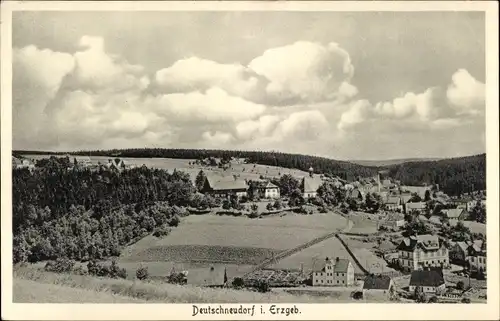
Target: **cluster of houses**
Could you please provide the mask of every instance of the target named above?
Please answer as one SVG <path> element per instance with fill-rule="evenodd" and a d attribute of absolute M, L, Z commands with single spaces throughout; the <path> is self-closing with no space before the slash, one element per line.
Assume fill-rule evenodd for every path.
<path fill-rule="evenodd" d="M 250 182 L 235 175 L 231 176 L 222 176 L 218 177 L 214 176 L 207 176 L 205 180 L 204 185 L 201 192 L 218 197 L 225 198 L 231 195 L 235 195 L 240 198 L 248 195 L 248 193 L 250 186 Z M 309 168 L 309 174 L 301 179 L 300 187 L 302 195 L 305 199 L 313 198 L 317 196 L 317 192 L 323 181 L 320 176 L 314 174 L 313 169 Z M 268 180 L 254 180 L 252 181 L 254 192 L 259 198 L 274 199 L 280 198 L 280 188 Z"/>

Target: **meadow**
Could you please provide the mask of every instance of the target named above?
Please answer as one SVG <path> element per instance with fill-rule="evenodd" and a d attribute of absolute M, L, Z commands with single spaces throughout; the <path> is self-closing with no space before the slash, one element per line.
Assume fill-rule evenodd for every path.
<path fill-rule="evenodd" d="M 149 236 L 124 249 L 118 263 L 135 275 L 135 271 L 141 264 L 151 269 L 150 273 L 155 276 L 164 276 L 169 274 L 173 267 L 177 270 L 195 270 L 214 265 L 224 265 L 228 271 L 228 276 L 233 277 L 244 274 L 257 264 L 280 252 L 300 245 L 317 237 L 346 226 L 347 220 L 341 216 L 333 213 L 309 215 L 303 215 L 291 213 L 281 217 L 271 216 L 259 219 L 251 219 L 244 217 L 237 217 L 213 215 L 194 215 L 182 218 L 181 224 L 165 237 L 161 238 Z"/>
<path fill-rule="evenodd" d="M 465 227 L 467 227 L 474 233 L 480 233 L 484 235 L 486 235 L 486 224 L 481 223 L 472 221 L 461 221 Z M 449 222 L 451 226 L 455 226 L 458 222 L 458 220 L 452 219 L 448 221 Z"/>

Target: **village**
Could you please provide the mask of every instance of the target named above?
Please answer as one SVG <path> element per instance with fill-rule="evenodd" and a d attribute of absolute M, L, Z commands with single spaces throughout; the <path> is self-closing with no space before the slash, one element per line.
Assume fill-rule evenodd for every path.
<path fill-rule="evenodd" d="M 232 275 L 222 263 L 195 270 L 173 268 L 166 280 L 172 283 L 206 287 L 229 287 L 264 292 L 271 291 L 316 295 L 347 295 L 354 300 L 364 300 L 422 302 L 466 302 L 486 300 L 486 232 L 483 224 L 474 221 L 478 215 L 485 215 L 486 191 L 475 191 L 453 198 L 440 191 L 439 185 L 406 186 L 388 176 L 386 171 L 380 171 L 377 176 L 360 178 L 350 181 L 316 172 L 312 167 L 301 176 L 293 177 L 298 183 L 298 191 L 289 192 L 284 197 L 281 177 L 291 174 L 259 172 L 250 177 L 256 165 L 241 166 L 246 160 L 233 158 L 228 160 L 212 159 L 189 161 L 187 169 L 193 185 L 198 189 L 200 194 L 217 200 L 217 207 L 203 201 L 186 209 L 193 215 L 209 214 L 237 216 L 264 220 L 268 217 L 282 217 L 290 213 L 307 215 L 334 213 L 343 217 L 349 222 L 348 227 L 336 230 L 288 250 L 273 254 L 244 273 Z M 345 248 L 344 257 L 334 252 L 321 258 L 309 258 L 313 263 L 305 269 L 303 263 L 293 268 L 279 268 L 279 261 L 331 238 L 336 238 Z M 133 164 L 116 157 L 97 163 L 88 157 L 78 156 L 68 162 L 68 168 L 117 172 L 142 166 L 138 163 Z M 373 249 L 381 261 L 376 268 L 359 258 L 349 245 L 354 241 L 374 244 Z M 36 160 L 13 158 L 13 168 L 24 168 L 36 172 Z M 325 205 L 325 195 L 330 192 L 342 194 L 342 202 L 334 207 Z M 372 230 L 355 230 L 362 222 L 370 222 Z"/>

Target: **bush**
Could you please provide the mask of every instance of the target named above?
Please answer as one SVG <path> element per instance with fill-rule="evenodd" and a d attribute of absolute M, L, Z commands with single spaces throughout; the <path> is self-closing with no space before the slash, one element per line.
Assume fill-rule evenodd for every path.
<path fill-rule="evenodd" d="M 428 303 L 437 303 L 438 301 L 438 300 L 437 296 L 433 296 L 429 299 Z"/>
<path fill-rule="evenodd" d="M 268 211 L 272 211 L 274 208 L 274 207 L 272 203 L 268 203 L 266 207 L 266 208 Z"/>
<path fill-rule="evenodd" d="M 176 215 L 175 215 L 169 220 L 168 225 L 172 227 L 177 227 L 179 225 L 180 221 L 179 217 Z"/>
<path fill-rule="evenodd" d="M 321 207 L 320 212 L 321 213 L 328 213 L 328 209 L 325 207 Z"/>
<path fill-rule="evenodd" d="M 249 199 L 248 198 L 246 195 L 243 195 L 240 200 L 240 203 L 244 203 L 248 202 Z"/>
<path fill-rule="evenodd" d="M 158 238 L 167 236 L 170 233 L 171 229 L 167 227 L 163 226 L 155 229 L 153 233 L 153 236 L 158 237 Z"/>
<path fill-rule="evenodd" d="M 229 199 L 228 201 L 227 199 L 223 201 L 222 206 L 223 209 L 228 210 L 231 208 L 231 202 L 230 204 Z"/>
<path fill-rule="evenodd" d="M 262 293 L 265 293 L 269 291 L 269 285 L 267 281 L 259 281 L 257 285 L 257 290 Z"/>
<path fill-rule="evenodd" d="M 127 277 L 127 273 L 125 269 L 121 268 L 117 265 L 116 261 L 113 260 L 110 266 L 102 265 L 92 260 L 87 265 L 87 269 L 89 274 L 94 276 L 103 277 L 117 278 L 121 278 L 125 279 Z"/>
<path fill-rule="evenodd" d="M 356 300 L 364 299 L 363 298 L 363 292 L 361 291 L 356 291 L 352 294 L 352 298 Z"/>
<path fill-rule="evenodd" d="M 456 289 L 460 290 L 464 290 L 464 282 L 462 281 L 458 281 L 456 284 Z"/>
<path fill-rule="evenodd" d="M 65 258 L 59 258 L 55 261 L 51 261 L 47 262 L 44 268 L 46 271 L 58 273 L 67 273 L 73 271 L 73 268 L 75 264 L 75 261 Z"/>
<path fill-rule="evenodd" d="M 471 303 L 471 302 L 470 298 L 468 298 L 464 297 L 463 299 L 462 297 L 461 303 L 467 303 L 465 304 Z"/>
<path fill-rule="evenodd" d="M 141 267 L 137 269 L 136 274 L 136 278 L 140 280 L 145 280 L 149 278 L 149 275 L 148 268 L 146 267 L 141 266 Z"/>
<path fill-rule="evenodd" d="M 236 288 L 240 288 L 244 286 L 244 280 L 240 277 L 235 277 L 237 278 L 233 279 L 232 286 Z"/>
<path fill-rule="evenodd" d="M 273 205 L 273 206 L 276 210 L 280 210 L 283 206 L 281 201 L 280 200 L 276 200 Z"/>
<path fill-rule="evenodd" d="M 251 218 L 258 218 L 259 216 L 260 215 L 256 212 L 252 212 L 248 214 L 248 217 Z"/>

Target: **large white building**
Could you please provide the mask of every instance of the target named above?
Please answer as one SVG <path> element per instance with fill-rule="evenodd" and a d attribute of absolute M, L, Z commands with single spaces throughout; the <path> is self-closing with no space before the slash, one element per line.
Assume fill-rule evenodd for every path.
<path fill-rule="evenodd" d="M 439 267 L 443 268 L 449 266 L 449 254 L 446 246 L 436 235 L 420 235 L 416 236 L 412 236 L 404 239 L 397 248 L 399 256 L 398 258 L 398 262 L 401 267 L 411 271 L 414 270 L 420 270 L 426 267 Z"/>
<path fill-rule="evenodd" d="M 328 258 L 320 263 L 316 264 L 313 268 L 312 279 L 313 286 L 350 286 L 354 284 L 354 268 L 352 264 L 349 260 L 345 259 L 340 259 L 338 257 L 334 260 Z"/>

